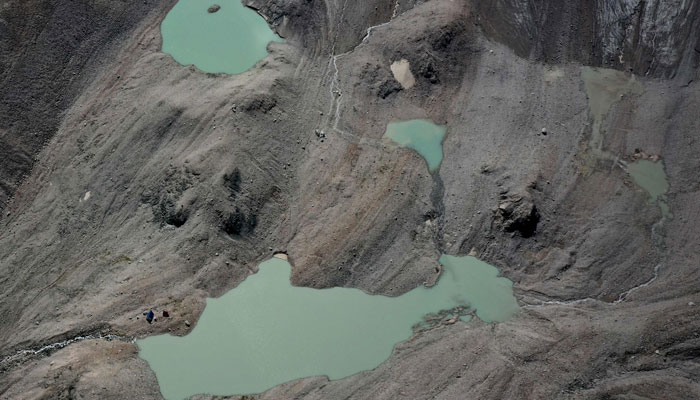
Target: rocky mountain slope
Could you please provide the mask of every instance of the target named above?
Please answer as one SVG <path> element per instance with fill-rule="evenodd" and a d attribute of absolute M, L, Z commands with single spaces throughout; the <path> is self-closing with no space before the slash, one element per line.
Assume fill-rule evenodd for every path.
<path fill-rule="evenodd" d="M 691 399 L 700 397 L 699 333 L 700 243 L 699 121 L 700 4 L 695 1 L 575 1 L 473 0 L 388 1 L 254 0 L 249 2 L 287 41 L 269 45 L 270 55 L 246 73 L 232 76 L 209 74 L 178 64 L 161 51 L 160 23 L 175 1 L 147 2 L 7 1 L 0 6 L 0 318 L 0 398 L 160 398 L 155 375 L 139 357 L 132 338 L 167 332 L 186 335 L 202 311 L 205 299 L 231 290 L 276 251 L 289 254 L 294 284 L 315 287 L 347 286 L 393 296 L 439 278 L 439 253 L 479 255 L 513 281 L 522 312 L 504 324 L 476 322 L 435 327 L 399 344 L 389 360 L 376 369 L 336 381 L 313 377 L 284 384 L 254 397 L 307 399 L 608 398 Z M 424 116 L 447 126 L 443 163 L 437 173 L 429 174 L 421 157 L 381 139 L 387 122 Z M 665 218 L 623 167 L 639 150 L 662 159 L 671 185 L 667 197 L 673 218 Z M 604 67 L 621 88 L 598 116 L 603 101 L 588 67 Z M 406 58 L 417 83 L 406 90 L 392 77 L 391 63 Z M 146 325 L 141 312 L 151 307 L 170 309 L 174 317 Z"/>

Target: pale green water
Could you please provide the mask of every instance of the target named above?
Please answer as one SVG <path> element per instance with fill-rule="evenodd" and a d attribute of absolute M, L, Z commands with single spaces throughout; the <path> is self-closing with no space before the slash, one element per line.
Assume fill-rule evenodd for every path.
<path fill-rule="evenodd" d="M 389 138 L 401 146 L 412 149 L 419 153 L 425 160 L 428 166 L 429 172 L 434 172 L 440 165 L 443 157 L 442 142 L 446 132 L 446 127 L 434 124 L 432 121 L 420 119 L 400 122 L 388 123 L 385 136 Z"/>
<path fill-rule="evenodd" d="M 635 183 L 649 193 L 651 202 L 657 203 L 661 209 L 663 216 L 667 217 L 671 215 L 666 199 L 665 193 L 668 191 L 669 185 L 662 161 L 655 162 L 645 159 L 639 159 L 627 165 L 627 172 L 633 179 Z"/>
<path fill-rule="evenodd" d="M 163 21 L 161 28 L 163 42 L 162 51 L 169 54 L 179 63 L 183 65 L 193 64 L 203 72 L 235 74 L 241 73 L 249 69 L 268 54 L 266 48 L 269 41 L 282 41 L 269 27 L 263 18 L 251 9 L 243 6 L 240 0 L 213 0 L 209 2 L 200 0 L 179 0 Z M 208 8 L 214 4 L 220 5 L 221 9 L 215 13 L 208 13 Z"/>
<path fill-rule="evenodd" d="M 636 79 L 634 75 L 628 75 L 620 71 L 611 69 L 588 67 L 582 67 L 581 76 L 584 83 L 588 99 L 590 112 L 593 118 L 592 134 L 589 146 L 594 155 L 598 158 L 607 159 L 614 159 L 613 155 L 603 149 L 604 135 L 602 131 L 603 122 L 613 104 L 620 101 L 622 95 L 631 94 L 638 94 L 643 92 L 643 88 L 640 82 Z"/>
<path fill-rule="evenodd" d="M 472 257 L 455 257 L 444 255 L 439 259 L 445 270 L 437 285 L 431 288 L 419 287 L 399 297 L 369 295 L 357 289 L 335 288 L 322 290 L 292 286 L 289 281 L 291 268 L 287 261 L 275 258 L 261 263 L 258 272 L 218 299 L 208 299 L 205 310 L 192 332 L 184 337 L 161 335 L 137 341 L 140 351 L 139 356 L 147 361 L 155 372 L 163 395 L 168 399 L 181 399 L 195 394 L 204 393 L 217 395 L 259 393 L 284 382 L 303 377 L 325 375 L 332 379 L 338 379 L 375 368 L 389 357 L 395 344 L 411 337 L 413 325 L 419 323 L 425 314 L 467 305 L 476 309 L 476 315 L 484 321 L 503 321 L 518 311 L 518 305 L 512 293 L 512 281 L 498 276 L 498 269 Z"/>

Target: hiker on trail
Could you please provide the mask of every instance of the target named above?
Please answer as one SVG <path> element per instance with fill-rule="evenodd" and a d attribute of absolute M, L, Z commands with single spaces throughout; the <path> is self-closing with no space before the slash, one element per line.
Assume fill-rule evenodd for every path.
<path fill-rule="evenodd" d="M 152 323 L 153 320 L 155 315 L 153 311 L 151 310 L 150 309 L 146 316 L 146 319 L 149 324 Z"/>

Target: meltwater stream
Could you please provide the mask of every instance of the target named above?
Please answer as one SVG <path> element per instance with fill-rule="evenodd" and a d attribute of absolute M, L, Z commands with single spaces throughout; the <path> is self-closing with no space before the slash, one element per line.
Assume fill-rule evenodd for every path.
<path fill-rule="evenodd" d="M 163 395 L 168 399 L 181 399 L 199 393 L 218 395 L 259 393 L 284 382 L 304 377 L 325 375 L 334 380 L 375 368 L 389 357 L 394 345 L 412 336 L 413 328 L 426 314 L 463 307 L 474 309 L 476 316 L 487 322 L 504 321 L 519 310 L 512 292 L 512 281 L 500 276 L 496 268 L 473 257 L 456 257 L 444 255 L 439 260 L 445 269 L 437 284 L 431 288 L 419 287 L 397 297 L 370 295 L 358 289 L 346 288 L 316 289 L 292 286 L 290 282 L 291 266 L 286 260 L 274 258 L 260 264 L 259 271 L 219 298 L 207 300 L 206 308 L 192 332 L 183 337 L 160 335 L 137 341 L 140 351 L 139 356 L 147 361 L 155 372 Z"/>

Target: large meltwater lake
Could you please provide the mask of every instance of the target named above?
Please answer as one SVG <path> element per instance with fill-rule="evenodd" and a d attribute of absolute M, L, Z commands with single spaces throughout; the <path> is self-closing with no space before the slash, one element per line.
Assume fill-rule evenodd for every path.
<path fill-rule="evenodd" d="M 505 321 L 519 310 L 512 292 L 512 281 L 499 276 L 498 269 L 474 257 L 456 257 L 444 255 L 439 259 L 444 271 L 434 287 L 418 287 L 398 297 L 370 295 L 358 289 L 348 288 L 317 289 L 293 286 L 290 282 L 291 266 L 286 260 L 274 258 L 260 264 L 259 271 L 219 298 L 207 300 L 206 308 L 192 332 L 185 336 L 159 335 L 137 341 L 140 351 L 139 356 L 147 361 L 156 374 L 163 396 L 168 399 L 181 399 L 200 393 L 223 395 L 258 393 L 285 382 L 304 377 L 324 375 L 334 380 L 375 368 L 388 358 L 396 344 L 411 337 L 414 328 L 427 314 L 464 307 L 471 309 L 477 317 L 487 322 Z"/>

